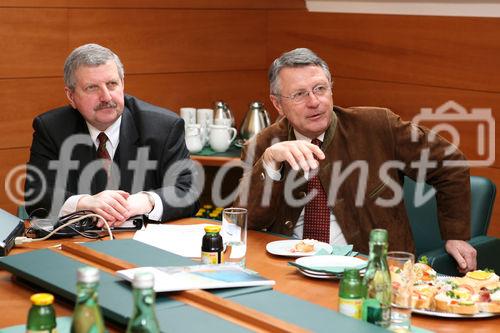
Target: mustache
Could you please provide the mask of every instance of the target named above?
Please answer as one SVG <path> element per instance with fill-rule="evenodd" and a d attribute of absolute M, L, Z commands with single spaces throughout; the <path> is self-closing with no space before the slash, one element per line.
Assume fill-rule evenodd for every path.
<path fill-rule="evenodd" d="M 104 109 L 112 108 L 116 108 L 118 104 L 112 101 L 111 101 L 109 102 L 103 102 L 97 105 L 94 109 L 94 111 L 98 111 Z"/>

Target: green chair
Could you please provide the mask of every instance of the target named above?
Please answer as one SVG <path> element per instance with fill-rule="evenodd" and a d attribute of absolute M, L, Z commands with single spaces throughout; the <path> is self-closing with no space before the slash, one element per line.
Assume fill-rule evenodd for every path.
<path fill-rule="evenodd" d="M 404 199 L 415 242 L 417 257 L 427 256 L 432 267 L 440 273 L 448 275 L 459 275 L 455 260 L 445 251 L 444 246 L 445 241 L 441 239 L 440 231 L 438 223 L 436 201 L 435 197 L 418 207 L 415 206 L 415 189 L 416 183 L 411 179 L 405 176 L 404 185 Z M 500 238 L 486 236 L 490 220 L 496 193 L 496 185 L 488 179 L 483 177 L 471 176 L 471 238 L 469 242 L 477 251 L 478 269 L 488 268 L 493 269 L 500 274 Z M 430 189 L 431 185 L 425 184 L 425 193 Z"/>

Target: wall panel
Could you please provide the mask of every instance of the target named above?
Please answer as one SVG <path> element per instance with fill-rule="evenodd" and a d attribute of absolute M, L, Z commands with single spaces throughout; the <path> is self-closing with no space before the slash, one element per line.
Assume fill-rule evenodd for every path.
<path fill-rule="evenodd" d="M 500 69 L 499 65 L 500 43 L 498 36 L 500 29 L 500 18 L 476 18 L 421 16 L 345 14 L 322 13 L 303 13 L 295 11 L 269 12 L 269 36 L 268 47 L 270 60 L 283 52 L 298 47 L 309 47 L 327 60 L 333 68 L 333 73 L 337 76 L 378 80 L 496 92 L 500 92 Z"/>
<path fill-rule="evenodd" d="M 167 8 L 178 9 L 182 8 L 201 9 L 229 9 L 231 8 L 238 9 L 305 9 L 305 2 L 302 0 L 281 0 L 277 1 L 263 0 L 0 0 L 0 7 L 57 7 L 80 8 Z"/>
<path fill-rule="evenodd" d="M 18 149 L 0 149 L 0 168 L 0 177 L 1 181 L 0 194 L 0 207 L 5 210 L 11 212 L 12 214 L 16 214 L 17 208 L 17 201 L 22 200 L 23 196 L 19 189 L 23 189 L 22 185 L 24 180 L 23 166 L 28 161 L 29 155 L 29 148 L 20 148 Z M 17 166 L 22 168 L 17 172 L 13 172 Z M 13 195 L 14 200 L 12 200 L 12 196 L 6 194 L 9 190 Z M 11 172 L 12 176 L 8 179 L 5 177 Z"/>
<path fill-rule="evenodd" d="M 235 116 L 237 125 L 240 125 L 251 101 L 259 100 L 264 102 L 273 119 L 277 116 L 269 101 L 267 84 L 266 71 L 240 71 L 218 72 L 163 74 L 129 75 L 126 82 L 126 91 L 148 101 L 168 108 L 176 112 L 183 106 L 190 106 L 198 108 L 207 107 L 212 107 L 213 101 L 222 100 L 229 104 L 231 110 Z"/>
<path fill-rule="evenodd" d="M 26 148 L 30 146 L 32 137 L 32 121 L 35 116 L 50 109 L 67 104 L 63 88 L 63 82 L 62 78 L 13 79 L 0 79 L 0 99 L 2 107 L 0 111 L 0 149 L 11 148 Z"/>
<path fill-rule="evenodd" d="M 398 114 L 405 120 L 410 120 L 421 112 L 421 108 L 430 108 L 434 110 L 450 100 L 457 102 L 470 112 L 472 108 L 490 108 L 494 118 L 500 117 L 500 94 L 485 92 L 454 89 L 376 81 L 372 81 L 356 79 L 350 79 L 341 77 L 336 79 L 334 91 L 334 103 L 343 106 L 375 106 L 388 107 Z M 455 124 L 460 136 L 460 147 L 469 159 L 487 159 L 486 154 L 481 157 L 478 153 L 478 123 L 484 123 L 479 121 L 465 122 L 461 121 L 457 122 L 450 121 L 449 124 Z M 499 136 L 495 135 L 495 149 L 488 151 L 495 155 L 500 151 L 500 143 Z M 496 159 L 494 165 L 500 168 L 500 161 Z M 431 121 L 422 124 L 431 128 Z M 448 114 L 456 114 L 456 110 L 450 110 Z M 443 136 L 450 138 L 446 132 L 442 132 Z"/>
<path fill-rule="evenodd" d="M 67 40 L 65 31 L 67 26 L 67 9 L 58 9 L 8 8 L 0 8 L 0 49 L 0 78 L 29 77 L 51 76 L 60 75 L 67 52 Z"/>
<path fill-rule="evenodd" d="M 105 9 L 70 9 L 69 14 L 69 44 L 71 48 L 90 42 L 102 43 L 112 49 L 119 55 L 126 67 L 127 73 L 152 73 L 235 70 L 261 69 L 266 67 L 265 39 L 266 17 L 260 11 L 179 10 Z"/>

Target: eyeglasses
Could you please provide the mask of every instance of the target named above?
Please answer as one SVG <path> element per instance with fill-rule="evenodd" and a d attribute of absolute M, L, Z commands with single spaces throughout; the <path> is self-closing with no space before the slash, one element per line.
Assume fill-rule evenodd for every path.
<path fill-rule="evenodd" d="M 292 103 L 299 104 L 304 103 L 311 92 L 317 97 L 322 97 L 328 95 L 332 93 L 331 89 L 329 85 L 317 85 L 310 91 L 304 90 L 300 90 L 296 92 L 295 92 L 289 96 L 279 95 L 280 94 L 275 94 L 275 96 L 277 96 L 285 98 L 290 99 Z"/>

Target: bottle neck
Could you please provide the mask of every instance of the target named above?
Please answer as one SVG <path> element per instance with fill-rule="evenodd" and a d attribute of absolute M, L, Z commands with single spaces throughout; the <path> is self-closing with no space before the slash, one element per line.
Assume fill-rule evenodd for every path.
<path fill-rule="evenodd" d="M 153 289 L 151 288 L 146 288 L 142 289 L 138 288 L 134 288 L 133 292 L 134 298 L 134 303 L 136 306 L 147 307 L 152 307 L 155 303 L 155 293 Z"/>
<path fill-rule="evenodd" d="M 370 242 L 370 246 L 369 261 L 367 269 L 371 270 L 375 269 L 388 270 L 387 257 L 387 253 L 388 243 L 380 243 Z"/>
<path fill-rule="evenodd" d="M 97 290 L 98 282 L 92 283 L 77 282 L 77 303 L 79 304 L 86 303 L 90 303 L 97 304 L 97 299 L 98 297 Z"/>
<path fill-rule="evenodd" d="M 388 247 L 387 243 L 380 243 L 370 242 L 369 247 L 369 259 L 370 261 L 376 259 L 382 258 L 386 258 L 387 257 L 387 253 Z"/>

